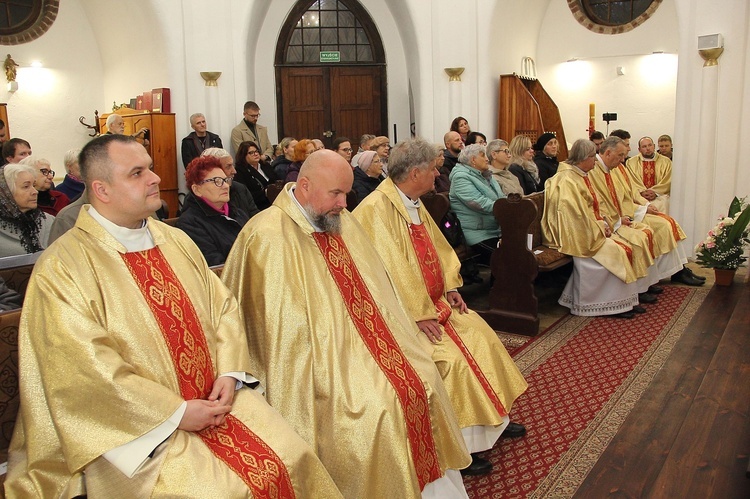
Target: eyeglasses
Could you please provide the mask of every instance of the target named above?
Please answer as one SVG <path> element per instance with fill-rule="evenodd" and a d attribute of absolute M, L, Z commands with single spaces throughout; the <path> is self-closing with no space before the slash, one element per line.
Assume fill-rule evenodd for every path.
<path fill-rule="evenodd" d="M 233 178 L 231 177 L 221 178 L 223 177 L 212 177 L 214 178 L 209 178 L 202 181 L 201 184 L 204 184 L 209 182 L 213 182 L 215 186 L 220 187 L 221 187 L 225 184 L 231 186 Z"/>
<path fill-rule="evenodd" d="M 506 154 L 511 154 L 511 152 L 508 148 L 504 149 L 500 150 L 500 151 L 505 153 Z"/>
<path fill-rule="evenodd" d="M 259 151 L 257 150 L 248 150 L 247 154 L 259 154 Z"/>
<path fill-rule="evenodd" d="M 354 150 L 351 148 L 344 148 L 340 150 L 343 150 L 341 151 L 347 152 L 351 152 Z"/>
<path fill-rule="evenodd" d="M 55 175 L 55 171 L 48 169 L 39 169 L 40 173 L 45 176 L 50 176 L 54 177 Z"/>
<path fill-rule="evenodd" d="M 259 113 L 255 114 L 248 114 L 247 116 L 251 118 L 258 118 L 262 115 Z"/>

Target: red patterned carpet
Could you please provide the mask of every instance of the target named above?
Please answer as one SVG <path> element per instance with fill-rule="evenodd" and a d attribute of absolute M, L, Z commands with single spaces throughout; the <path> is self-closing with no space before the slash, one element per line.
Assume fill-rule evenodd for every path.
<path fill-rule="evenodd" d="M 494 463 L 493 474 L 481 477 L 465 477 L 465 485 L 471 498 L 571 497 L 613 437 L 629 412 L 662 365 L 709 290 L 664 285 L 664 291 L 656 305 L 646 305 L 648 312 L 631 320 L 627 320 L 568 316 L 551 327 L 540 336 L 512 350 L 514 358 L 529 383 L 529 390 L 517 400 L 511 412 L 511 420 L 526 424 L 528 434 L 522 439 L 501 439 L 494 448 L 483 455 Z"/>

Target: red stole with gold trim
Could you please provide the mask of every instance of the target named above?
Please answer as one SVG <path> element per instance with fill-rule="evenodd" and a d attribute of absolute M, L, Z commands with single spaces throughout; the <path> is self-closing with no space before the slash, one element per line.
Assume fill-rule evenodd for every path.
<path fill-rule="evenodd" d="M 193 305 L 177 277 L 159 248 L 155 248 L 145 251 L 125 253 L 122 257 L 155 318 L 172 358 L 182 397 L 186 400 L 206 399 L 210 393 L 214 382 L 214 369 L 203 329 Z M 222 461 L 245 482 L 255 497 L 294 498 L 295 494 L 286 466 L 271 448 L 238 419 L 229 413 L 220 427 L 209 428 L 197 433 L 214 455 Z"/>
<path fill-rule="evenodd" d="M 452 313 L 451 307 L 442 299 L 445 285 L 443 273 L 437 253 L 424 224 L 409 224 L 409 230 L 412 243 L 416 253 L 422 275 L 429 295 L 435 306 L 438 317 L 438 321 L 443 327 L 446 333 L 456 345 L 465 357 L 472 371 L 475 375 L 500 416 L 504 416 L 508 414 L 494 390 L 471 353 L 455 330 L 449 320 Z"/>
<path fill-rule="evenodd" d="M 423 384 L 416 371 L 404 355 L 385 321 L 355 264 L 341 236 L 323 232 L 316 232 L 312 234 L 325 260 L 327 266 L 341 294 L 350 316 L 363 342 L 396 393 L 403 411 L 412 458 L 421 491 L 429 483 L 439 479 L 442 475 L 432 431 L 427 395 Z"/>
<path fill-rule="evenodd" d="M 643 183 L 646 188 L 651 188 L 656 184 L 655 171 L 655 160 L 645 160 L 645 158 L 642 162 L 642 179 Z"/>

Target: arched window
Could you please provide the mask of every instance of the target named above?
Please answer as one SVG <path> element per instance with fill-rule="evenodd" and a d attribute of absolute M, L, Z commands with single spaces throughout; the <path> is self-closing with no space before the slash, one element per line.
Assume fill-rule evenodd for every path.
<path fill-rule="evenodd" d="M 580 24 L 592 31 L 605 34 L 615 34 L 630 31 L 644 22 L 652 16 L 662 0 L 568 0 L 568 4 L 574 16 Z"/>
<path fill-rule="evenodd" d="M 337 62 L 348 64 L 363 64 L 384 63 L 384 52 L 382 46 L 377 43 L 379 37 L 370 21 L 370 17 L 364 13 L 358 3 L 344 0 L 316 0 L 306 5 L 300 2 L 290 14 L 289 18 L 295 20 L 294 24 L 288 23 L 280 38 L 284 42 L 279 44 L 277 51 L 277 64 L 288 65 L 317 65 L 326 62 L 325 57 L 338 56 Z"/>
<path fill-rule="evenodd" d="M 56 18 L 59 7 L 59 0 L 0 0 L 0 45 L 16 45 L 29 42 L 43 35 L 49 28 Z"/>

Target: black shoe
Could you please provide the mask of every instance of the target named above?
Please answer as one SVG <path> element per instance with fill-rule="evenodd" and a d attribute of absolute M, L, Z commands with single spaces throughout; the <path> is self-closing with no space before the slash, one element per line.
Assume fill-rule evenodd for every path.
<path fill-rule="evenodd" d="M 526 433 L 526 429 L 524 425 L 512 422 L 511 421 L 503 432 L 501 436 L 504 438 L 515 438 L 524 436 Z"/>
<path fill-rule="evenodd" d="M 634 305 L 631 311 L 637 314 L 642 314 L 647 312 L 646 308 L 643 307 L 639 305 Z"/>
<path fill-rule="evenodd" d="M 648 288 L 647 292 L 648 294 L 657 295 L 663 293 L 664 290 L 661 286 L 653 285 Z"/>
<path fill-rule="evenodd" d="M 684 268 L 684 269 L 671 276 L 671 281 L 674 282 L 691 286 L 701 286 L 705 282 L 695 278 L 688 272 L 688 269 Z"/>
<path fill-rule="evenodd" d="M 706 278 L 702 276 L 695 274 L 690 268 L 685 266 L 683 269 L 688 272 L 690 276 L 698 280 L 705 282 L 706 280 Z"/>
<path fill-rule="evenodd" d="M 485 475 L 491 472 L 493 467 L 492 463 L 489 461 L 480 457 L 476 454 L 471 454 L 472 460 L 471 464 L 468 467 L 461 470 L 461 475 L 470 475 L 472 476 Z"/>
<path fill-rule="evenodd" d="M 631 319 L 635 317 L 635 313 L 632 311 L 626 311 L 617 314 L 604 316 L 602 317 L 608 318 L 627 319 Z"/>
<path fill-rule="evenodd" d="M 650 304 L 656 303 L 658 300 L 656 296 L 652 294 L 646 293 L 639 293 L 638 296 L 639 303 L 643 303 Z"/>

